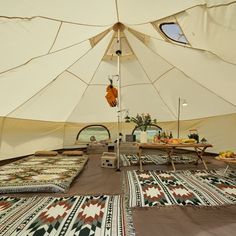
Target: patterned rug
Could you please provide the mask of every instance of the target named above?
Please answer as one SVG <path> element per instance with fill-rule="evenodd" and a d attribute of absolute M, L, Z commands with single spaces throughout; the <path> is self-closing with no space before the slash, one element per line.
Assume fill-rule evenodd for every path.
<path fill-rule="evenodd" d="M 154 155 L 145 155 L 141 156 L 142 162 L 145 165 L 149 164 L 153 164 L 160 165 L 169 163 L 169 160 L 167 154 L 166 156 L 166 152 L 165 152 Z M 196 162 L 197 158 L 195 155 L 191 154 L 179 154 L 177 155 L 173 155 L 173 157 L 172 157 L 175 163 L 180 164 L 187 164 Z M 123 166 L 128 166 L 139 165 L 139 159 L 138 155 L 134 154 L 129 155 L 127 154 L 121 154 L 121 160 L 123 164 Z"/>
<path fill-rule="evenodd" d="M 51 236 L 49 235 L 58 236 L 68 235 L 83 236 L 98 235 L 115 236 L 113 235 L 121 236 L 125 235 L 124 221 L 122 203 L 120 196 L 112 196 L 102 195 L 100 196 L 74 196 L 61 198 L 45 197 L 24 198 L 0 197 L 0 235 L 4 236 L 15 235 L 39 236 L 44 235 Z"/>
<path fill-rule="evenodd" d="M 231 204 L 236 204 L 236 173 L 232 171 L 227 177 L 219 175 L 223 171 L 216 171 L 178 171 L 174 172 L 168 171 L 164 171 L 160 172 L 156 171 L 146 171 L 142 172 L 138 171 L 127 171 L 129 190 L 129 207 L 147 207 L 161 205 L 167 206 L 170 205 L 183 205 L 206 206 L 217 206 Z"/>
<path fill-rule="evenodd" d="M 20 160 L 0 167 L 0 193 L 32 192 L 65 192 L 69 190 L 70 185 L 76 176 L 81 172 L 85 165 L 89 157 L 83 156 L 73 157 L 65 156 L 45 157 L 41 157 L 29 156 L 31 157 L 24 158 Z"/>

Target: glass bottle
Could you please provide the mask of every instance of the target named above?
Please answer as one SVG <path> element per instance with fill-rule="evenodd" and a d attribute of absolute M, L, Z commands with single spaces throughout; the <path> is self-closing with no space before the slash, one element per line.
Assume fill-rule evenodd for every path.
<path fill-rule="evenodd" d="M 164 130 L 163 134 L 163 138 L 167 138 L 166 133 Z"/>

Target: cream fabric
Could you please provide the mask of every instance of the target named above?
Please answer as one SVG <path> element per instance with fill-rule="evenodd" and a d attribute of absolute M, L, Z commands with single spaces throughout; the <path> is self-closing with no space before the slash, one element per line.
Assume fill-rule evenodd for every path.
<path fill-rule="evenodd" d="M 63 139 L 64 127 L 63 123 L 51 122 L 47 122 L 28 120 L 5 118 L 4 122 L 4 126 L 2 127 L 1 138 L 2 136 L 1 143 L 1 147 L 0 160 L 5 159 L 32 154 L 39 150 L 51 150 L 60 149 L 63 145 Z"/>
<path fill-rule="evenodd" d="M 116 22 L 116 14 L 115 1 L 105 0 L 98 1 L 88 0 L 86 3 L 82 0 L 52 0 L 48 1 L 44 0 L 40 1 L 36 0 L 26 0 L 21 4 L 16 0 L 1 0 L 0 3 L 1 6 L 0 11 L 0 15 L 17 17 L 20 16 L 28 18 L 36 16 L 41 16 L 47 18 L 53 19 L 59 21 L 71 22 L 73 23 L 93 25 L 109 25 Z M 106 12 L 104 15 L 104 11 L 100 10 L 106 8 Z"/>
<path fill-rule="evenodd" d="M 116 139 L 117 108 L 111 108 L 105 100 L 106 89 L 109 77 L 113 78 L 114 86 L 118 87 L 117 74 L 117 33 L 113 27 L 118 22 L 122 22 L 125 28 L 121 35 L 121 42 L 124 53 L 121 57 L 120 71 L 121 75 L 121 109 L 129 109 L 130 116 L 134 116 L 138 113 L 148 112 L 162 124 L 168 124 L 175 133 L 178 108 L 178 98 L 186 99 L 189 105 L 181 108 L 180 120 L 187 124 L 186 128 L 197 126 L 214 144 L 214 151 L 225 149 L 235 149 L 236 132 L 219 137 L 227 129 L 235 129 L 234 119 L 236 112 L 236 56 L 235 52 L 236 32 L 236 3 L 232 0 L 179 0 L 178 3 L 170 0 L 149 0 L 145 1 L 127 0 L 112 1 L 108 0 L 95 1 L 69 0 L 27 0 L 23 1 L 11 0 L 0 0 L 0 53 L 1 57 L 0 68 L 0 126 L 1 130 L 0 159 L 4 159 L 33 153 L 37 150 L 57 149 L 75 142 L 74 129 L 71 130 L 70 124 L 77 124 L 82 127 L 88 123 L 96 123 L 111 124 L 112 140 Z M 178 23 L 189 43 L 185 45 L 171 41 L 160 31 L 159 24 L 172 22 Z M 224 119 L 228 121 L 225 129 Z"/>
<path fill-rule="evenodd" d="M 33 58 L 45 55 L 49 52 L 50 48 L 53 44 L 54 39 L 60 25 L 60 22 L 52 21 L 44 19 L 36 18 L 29 21 L 18 19 L 12 19 L 0 18 L 0 33 L 1 37 L 0 42 L 0 50 L 2 57 L 0 65 L 0 71 L 3 72 L 23 64 L 27 62 Z"/>
<path fill-rule="evenodd" d="M 95 46 L 87 55 L 70 67 L 68 70 L 80 78 L 87 83 L 90 83 L 93 78 L 94 73 L 95 74 L 98 67 L 106 50 L 110 40 L 111 40 L 112 32 L 109 33 L 109 34 L 104 37 L 105 38 L 101 40 L 101 42 L 96 45 Z"/>
<path fill-rule="evenodd" d="M 72 64 L 74 63 L 87 52 L 90 48 L 89 42 L 85 40 L 85 42 L 67 49 L 53 53 L 47 55 L 36 59 L 34 59 L 27 64 L 23 66 L 13 70 L 0 75 L 0 115 L 4 116 L 8 115 L 14 111 L 19 107 L 19 108 L 26 102 L 47 86 L 51 84 L 62 73 Z M 9 91 L 12 94 L 9 97 Z M 39 106 L 38 109 L 42 109 Z"/>
<path fill-rule="evenodd" d="M 66 23 L 62 23 L 61 26 L 60 30 L 58 34 L 57 39 L 54 44 L 51 50 L 53 52 L 70 46 L 75 45 L 84 41 L 88 40 L 95 35 L 99 34 L 103 32 L 108 29 L 110 28 L 108 27 L 100 27 L 96 26 L 94 27 L 85 25 L 81 25 Z"/>
<path fill-rule="evenodd" d="M 236 152 L 235 140 L 236 126 L 236 114 L 229 114 L 231 115 L 217 116 L 208 118 L 196 119 L 185 121 L 180 121 L 180 137 L 187 138 L 187 135 L 189 135 L 189 130 L 193 129 L 197 129 L 201 140 L 204 136 L 213 146 L 213 148 L 210 148 L 206 151 L 217 153 L 224 150 L 232 150 Z M 69 123 L 65 125 L 64 147 L 70 146 L 74 145 L 75 140 L 79 130 L 92 123 Z M 171 122 L 158 122 L 158 124 L 163 130 L 172 131 L 174 137 L 177 137 L 177 121 Z M 111 131 L 111 137 L 114 141 L 116 139 L 117 129 L 117 123 L 114 122 L 110 123 L 102 123 Z M 131 134 L 135 126 L 133 123 L 122 123 L 122 131 L 124 138 L 126 134 Z"/>
<path fill-rule="evenodd" d="M 167 71 L 171 69 L 173 66 L 160 56 L 151 50 L 128 31 L 125 32 L 125 33 L 130 44 L 134 52 L 137 57 L 139 62 L 142 66 L 144 71 L 145 71 L 149 78 L 151 83 L 157 79 Z"/>
<path fill-rule="evenodd" d="M 32 98 L 25 103 L 14 112 L 9 115 L 12 117 L 25 118 L 29 119 L 53 121 L 57 120 L 58 121 L 64 122 L 68 115 L 68 113 L 72 112 L 73 108 L 78 102 L 82 96 L 83 92 L 87 85 L 82 81 L 78 78 L 72 74 L 68 72 L 63 72 L 57 79 L 47 86 Z M 39 109 L 40 106 L 43 109 Z"/>

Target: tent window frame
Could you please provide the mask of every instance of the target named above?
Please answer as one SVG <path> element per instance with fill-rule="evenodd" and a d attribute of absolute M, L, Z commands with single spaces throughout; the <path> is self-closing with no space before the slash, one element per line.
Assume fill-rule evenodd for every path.
<path fill-rule="evenodd" d="M 161 32 L 168 40 L 178 43 L 186 45 L 190 44 L 189 43 L 187 39 L 187 38 L 184 33 L 180 27 L 178 23 L 174 22 L 164 22 L 163 24 L 162 22 L 159 26 L 159 28 Z M 177 25 L 180 29 L 182 34 L 186 40 L 188 42 L 179 41 L 170 37 L 165 31 L 163 28 L 164 25 Z"/>
<path fill-rule="evenodd" d="M 148 127 L 155 127 L 159 129 L 159 130 L 163 130 L 162 129 L 160 126 L 153 124 Z M 132 134 L 133 136 L 134 134 L 134 132 L 139 129 L 142 125 L 138 126 L 137 126 L 133 129 Z"/>
<path fill-rule="evenodd" d="M 111 139 L 111 135 L 109 130 L 106 126 L 98 124 L 94 124 L 92 125 L 88 125 L 82 128 L 78 133 L 76 137 L 76 141 L 78 141 L 79 137 L 81 133 L 81 132 L 90 127 L 101 127 L 105 129 L 107 131 L 109 139 Z"/>

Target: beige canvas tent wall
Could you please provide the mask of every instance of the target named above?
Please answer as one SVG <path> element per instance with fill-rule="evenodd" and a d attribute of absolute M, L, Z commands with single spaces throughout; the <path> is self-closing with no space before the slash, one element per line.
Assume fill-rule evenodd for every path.
<path fill-rule="evenodd" d="M 89 123 L 108 123 L 114 138 L 116 133 L 117 109 L 109 107 L 104 98 L 109 76 L 117 74 L 116 56 L 117 36 L 114 26 L 120 21 L 123 25 L 121 36 L 122 55 L 121 60 L 121 96 L 123 109 L 129 109 L 130 115 L 148 112 L 158 120 L 160 127 L 177 131 L 178 97 L 186 99 L 189 105 L 181 110 L 181 135 L 186 136 L 189 128 L 195 128 L 214 145 L 213 152 L 228 149 L 236 150 L 235 140 L 236 97 L 235 93 L 236 83 L 236 57 L 234 43 L 236 39 L 236 2 L 231 0 L 200 0 L 178 1 L 178 5 L 172 1 L 157 0 L 137 1 L 132 0 L 100 1 L 57 0 L 46 1 L 28 0 L 21 2 L 14 0 L 0 0 L 0 115 L 1 139 L 0 160 L 28 154 L 40 149 L 57 149 L 74 143 L 79 128 Z M 188 44 L 182 44 L 169 39 L 161 31 L 159 26 L 164 23 L 173 23 L 178 24 Z M 128 127 L 124 132 L 129 133 L 133 127 Z M 115 77 L 113 82 L 117 85 Z"/>

